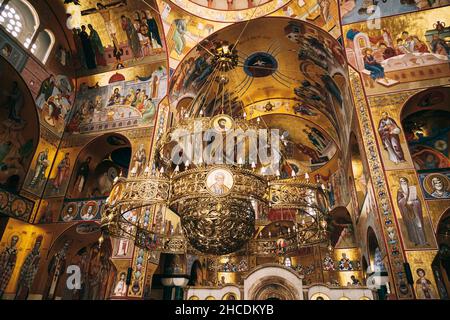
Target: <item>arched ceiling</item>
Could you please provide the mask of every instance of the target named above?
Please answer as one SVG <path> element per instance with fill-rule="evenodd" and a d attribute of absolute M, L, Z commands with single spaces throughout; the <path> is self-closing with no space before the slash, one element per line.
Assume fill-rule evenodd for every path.
<path fill-rule="evenodd" d="M 313 171 L 332 159 L 341 144 L 340 129 L 344 123 L 341 118 L 343 97 L 342 86 L 345 81 L 346 67 L 342 49 L 332 37 L 318 28 L 297 20 L 281 18 L 265 17 L 231 25 L 215 33 L 203 41 L 186 55 L 172 76 L 169 91 L 169 100 L 176 119 L 187 115 L 196 117 L 201 113 L 207 116 L 212 116 L 223 112 L 239 118 L 245 114 L 248 119 L 261 118 L 269 128 L 275 128 L 288 132 L 291 141 L 301 148 L 293 151 L 292 158 L 300 162 L 302 171 Z M 232 71 L 224 72 L 215 69 L 213 53 L 222 46 L 234 47 L 238 56 L 238 64 Z M 324 137 L 325 143 L 318 142 L 316 137 L 308 137 L 311 131 L 313 127 Z M 224 86 L 220 84 L 223 79 L 227 82 Z"/>

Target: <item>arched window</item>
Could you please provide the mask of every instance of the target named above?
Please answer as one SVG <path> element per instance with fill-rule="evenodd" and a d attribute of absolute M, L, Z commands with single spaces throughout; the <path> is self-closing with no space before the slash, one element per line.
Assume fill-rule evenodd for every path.
<path fill-rule="evenodd" d="M 38 59 L 44 64 L 45 64 L 49 56 L 55 42 L 55 38 L 52 32 L 48 30 L 44 30 L 42 31 L 41 31 L 36 39 L 36 41 L 32 46 L 31 51 L 37 59 Z"/>
<path fill-rule="evenodd" d="M 29 48 L 32 40 L 39 26 L 39 18 L 34 8 L 26 0 L 10 0 L 4 7 L 0 15 L 0 23 L 7 31 L 27 48 Z"/>
<path fill-rule="evenodd" d="M 284 261 L 284 265 L 287 267 L 291 267 L 292 265 L 291 259 L 289 257 L 285 257 Z"/>

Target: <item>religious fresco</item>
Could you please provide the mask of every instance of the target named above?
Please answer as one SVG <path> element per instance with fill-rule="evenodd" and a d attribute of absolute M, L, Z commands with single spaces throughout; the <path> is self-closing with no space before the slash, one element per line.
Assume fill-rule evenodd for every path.
<path fill-rule="evenodd" d="M 54 161 L 55 163 L 48 177 L 49 178 L 44 195 L 47 196 L 60 196 L 64 195 L 69 182 L 74 163 L 75 163 L 78 149 L 71 148 L 66 149 L 59 149 Z"/>
<path fill-rule="evenodd" d="M 164 46 L 159 18 L 152 7 L 146 3 L 139 1 L 128 2 L 123 0 L 119 0 L 110 2 L 86 1 L 80 5 L 70 4 L 66 8 L 70 15 L 66 26 L 72 30 L 74 42 L 76 46 L 77 52 L 74 58 L 77 67 L 82 75 L 92 74 L 125 68 L 142 64 L 150 63 L 164 58 Z"/>
<path fill-rule="evenodd" d="M 267 34 L 250 37 L 243 37 L 236 48 L 238 54 L 243 61 L 243 68 L 239 67 L 232 71 L 233 81 L 237 88 L 235 96 L 226 97 L 232 101 L 231 108 L 239 110 L 242 104 L 247 105 L 255 102 L 245 98 L 257 87 L 260 93 L 257 100 L 264 100 L 265 96 L 277 92 L 276 98 L 287 97 L 299 101 L 300 106 L 299 113 L 314 114 L 310 106 L 320 111 L 328 117 L 335 127 L 344 132 L 340 137 L 342 146 L 348 142 L 352 112 L 352 104 L 345 82 L 348 76 L 345 67 L 345 59 L 341 46 L 330 37 L 323 34 L 301 22 L 294 22 L 284 23 L 277 19 L 277 25 L 270 29 Z M 225 43 L 233 48 L 233 43 L 239 35 L 240 28 L 234 26 L 222 30 L 220 39 L 215 36 L 206 39 L 186 56 L 171 78 L 169 90 L 170 105 L 182 108 L 184 99 L 192 98 L 205 83 L 217 76 L 213 72 L 213 59 L 210 53 Z M 257 20 L 253 20 L 245 27 L 250 33 L 261 27 Z M 265 65 L 270 62 L 274 66 L 270 72 L 255 72 L 261 64 Z M 299 66 L 297 70 L 286 62 L 296 60 Z M 179 118 L 183 110 L 177 110 L 175 117 Z M 268 38 L 275 39 L 271 44 L 266 43 Z M 213 104 L 207 108 L 214 109 Z M 295 86 L 294 91 L 289 88 Z"/>
<path fill-rule="evenodd" d="M 0 116 L 0 186 L 13 192 L 17 192 L 23 182 L 37 145 L 39 141 L 38 136 L 38 120 L 36 112 L 29 107 L 34 105 L 31 95 L 26 85 L 11 65 L 0 57 L 0 74 L 9 74 L 7 81 L 1 81 L 0 88 L 0 105 L 3 109 Z"/>
<path fill-rule="evenodd" d="M 396 211 L 397 220 L 399 221 L 400 227 L 403 237 L 405 247 L 410 250 L 421 249 L 431 249 L 436 247 L 434 233 L 431 225 L 427 207 L 424 201 L 419 183 L 414 173 L 410 171 L 387 171 L 390 187 L 392 191 L 393 200 Z"/>
<path fill-rule="evenodd" d="M 48 177 L 51 169 L 51 165 L 56 154 L 57 150 L 56 141 L 49 142 L 48 140 L 41 139 L 38 146 L 34 156 L 31 162 L 31 165 L 24 183 L 23 189 L 37 195 L 41 195 L 43 191 Z"/>
<path fill-rule="evenodd" d="M 73 101 L 75 96 L 72 81 L 63 75 L 50 75 L 47 79 L 43 80 L 37 93 L 35 102 L 40 118 L 40 122 L 49 128 L 54 132 L 59 135 L 63 134 L 64 129 L 70 118 Z"/>
<path fill-rule="evenodd" d="M 0 188 L 0 212 L 5 215 L 10 216 L 23 221 L 28 221 L 32 213 L 34 206 L 34 202 L 28 199 L 11 193 L 5 190 Z"/>
<path fill-rule="evenodd" d="M 371 108 L 373 120 L 376 130 L 376 136 L 379 143 L 384 165 L 387 170 L 394 170 L 412 168 L 412 163 L 410 154 L 408 151 L 408 146 L 405 137 L 404 129 L 399 118 L 399 111 L 396 105 L 392 105 L 381 108 Z"/>
<path fill-rule="evenodd" d="M 246 9 L 232 10 L 236 4 L 231 4 L 232 8 L 226 8 L 218 10 L 214 10 L 215 1 L 203 6 L 188 0 L 158 0 L 157 2 L 165 32 L 170 61 L 170 68 L 175 69 L 189 51 L 209 35 L 235 22 L 246 21 L 251 15 L 252 19 L 266 15 L 273 16 L 294 18 L 309 22 L 318 26 L 329 32 L 337 39 L 340 35 L 340 29 L 336 27 L 338 23 L 338 9 L 335 1 L 324 0 L 312 3 L 301 1 L 287 0 L 271 1 L 264 3 L 252 4 L 252 8 Z"/>
<path fill-rule="evenodd" d="M 100 219 L 100 213 L 105 203 L 104 198 L 99 200 L 94 200 L 74 201 L 66 200 L 62 209 L 59 217 L 58 222 L 86 221 L 94 221 Z"/>
<path fill-rule="evenodd" d="M 450 199 L 450 170 L 445 171 L 432 173 L 419 173 L 419 179 L 421 183 L 422 188 L 424 192 L 424 196 L 426 200 L 437 200 Z"/>
<path fill-rule="evenodd" d="M 450 112 L 440 109 L 431 109 L 418 111 L 409 115 L 401 121 L 405 130 L 405 135 L 408 145 L 416 170 L 427 170 L 447 168 L 450 167 L 449 149 L 448 145 L 450 142 L 449 138 L 450 130 Z"/>
<path fill-rule="evenodd" d="M 95 87 L 91 88 L 87 87 L 81 88 L 76 100 L 74 107 L 75 111 L 66 129 L 71 133 L 86 133 L 110 130 L 115 130 L 133 126 L 152 125 L 157 107 L 159 103 L 166 93 L 167 74 L 165 68 L 161 66 L 151 73 L 146 75 L 140 76 L 130 79 L 119 73 L 114 74 L 110 79 L 110 84 L 106 86 Z"/>
<path fill-rule="evenodd" d="M 392 3 L 385 0 L 380 1 L 358 0 L 344 0 L 339 1 L 341 16 L 341 20 L 343 25 L 361 21 L 368 21 L 369 24 L 375 24 L 377 19 L 390 16 L 397 15 L 444 6 L 450 4 L 450 1 L 446 0 L 427 1 L 425 0 L 400 0 L 402 1 Z"/>
<path fill-rule="evenodd" d="M 449 27 L 445 27 L 450 23 L 450 6 L 438 9 L 422 11 L 405 16 L 383 18 L 375 28 L 364 22 L 343 26 L 343 33 L 345 40 L 347 58 L 350 64 L 360 72 L 363 77 L 366 91 L 368 95 L 383 93 L 393 90 L 398 90 L 437 85 L 450 76 L 449 59 L 450 50 L 446 38 L 450 31 Z"/>
<path fill-rule="evenodd" d="M 414 282 L 413 286 L 417 299 L 438 299 L 439 295 L 437 286 L 431 265 L 438 251 L 407 251 L 408 262 L 409 262 Z"/>
<path fill-rule="evenodd" d="M 124 136 L 116 134 L 107 134 L 98 137 L 90 141 L 81 152 L 77 153 L 77 157 L 67 190 L 66 194 L 66 198 L 79 199 L 92 198 L 104 198 L 108 196 L 112 188 L 114 179 L 120 175 L 126 176 L 130 165 L 131 151 L 131 146 L 128 140 Z"/>

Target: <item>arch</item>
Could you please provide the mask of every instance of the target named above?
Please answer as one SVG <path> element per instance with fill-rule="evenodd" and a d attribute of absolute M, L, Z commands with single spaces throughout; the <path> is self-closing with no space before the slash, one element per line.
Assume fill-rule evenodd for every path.
<path fill-rule="evenodd" d="M 372 227 L 369 226 L 367 230 L 367 251 L 369 255 L 368 260 L 369 258 L 369 265 L 371 268 L 371 270 L 374 270 L 375 264 L 375 252 L 378 247 L 379 250 L 379 245 L 378 240 L 376 236 L 376 234 Z"/>
<path fill-rule="evenodd" d="M 331 220 L 330 226 L 331 230 L 330 240 L 333 247 L 338 248 L 348 248 L 356 246 L 354 234 L 354 229 L 352 220 L 349 212 L 346 208 L 341 206 L 335 208 L 330 212 Z"/>
<path fill-rule="evenodd" d="M 273 299 L 286 300 L 303 300 L 303 286 L 302 281 L 303 277 L 298 274 L 294 271 L 288 268 L 275 264 L 265 264 L 256 268 L 244 278 L 244 300 L 265 300 L 273 298 Z"/>
<path fill-rule="evenodd" d="M 37 30 L 40 24 L 39 17 L 34 7 L 26 0 L 11 0 L 5 5 L 4 9 L 0 14 L 0 25 L 3 25 L 7 31 L 27 48 L 29 48 Z"/>
<path fill-rule="evenodd" d="M 46 29 L 39 33 L 34 44 L 32 45 L 31 50 L 31 51 L 35 56 L 38 59 L 45 65 L 53 48 L 55 41 L 55 36 L 50 30 Z"/>
<path fill-rule="evenodd" d="M 330 300 L 330 299 L 326 294 L 319 292 L 314 294 L 310 297 L 309 301 L 310 300 Z"/>
<path fill-rule="evenodd" d="M 199 297 L 195 295 L 193 295 L 189 297 L 188 300 L 199 300 Z"/>
<path fill-rule="evenodd" d="M 70 265 L 77 265 L 86 276 L 85 283 L 85 290 L 76 290 L 80 292 L 85 291 L 86 296 L 96 299 L 105 299 L 109 297 L 109 290 L 112 284 L 110 274 L 115 269 L 109 259 L 111 255 L 112 249 L 110 239 L 106 239 L 99 248 L 98 240 L 101 234 L 100 228 L 98 224 L 94 222 L 80 222 L 72 225 L 66 229 L 52 242 L 45 260 L 42 271 L 45 281 L 41 282 L 43 295 L 43 300 L 52 300 L 57 298 L 69 300 L 85 299 L 83 297 L 74 295 L 73 290 L 69 290 L 65 284 L 68 274 L 60 269 Z M 86 225 L 95 226 L 98 228 L 88 228 L 90 232 L 84 232 Z M 55 273 L 59 270 L 60 274 L 58 277 Z"/>
<path fill-rule="evenodd" d="M 361 155 L 361 151 L 356 135 L 352 132 L 350 136 L 350 152 L 351 168 L 353 175 L 353 184 L 355 189 L 357 202 L 358 212 L 360 211 L 363 205 L 365 197 L 367 193 L 367 185 L 366 168 L 365 164 Z"/>
<path fill-rule="evenodd" d="M 222 300 L 238 300 L 238 299 L 235 293 L 229 292 L 227 293 L 224 295 L 223 294 Z"/>
<path fill-rule="evenodd" d="M 437 87 L 425 90 L 411 97 L 403 106 L 400 115 L 401 122 L 408 148 L 416 170 L 426 170 L 426 172 L 439 169 L 450 168 L 449 148 L 450 138 L 450 112 L 448 108 L 448 102 L 450 98 L 450 87 Z"/>
<path fill-rule="evenodd" d="M 14 193 L 19 191 L 25 180 L 26 174 L 32 163 L 33 155 L 36 154 L 39 142 L 40 132 L 39 119 L 32 95 L 27 85 L 21 76 L 9 62 L 4 58 L 0 56 L 0 74 L 4 74 L 8 75 L 7 80 L 0 82 L 0 105 L 8 108 L 0 113 L 0 186 L 5 189 Z"/>
<path fill-rule="evenodd" d="M 208 296 L 208 298 L 207 296 L 205 300 L 216 300 L 216 298 L 212 296 Z"/>
<path fill-rule="evenodd" d="M 201 262 L 197 259 L 192 263 L 190 277 L 189 281 L 189 285 L 196 286 L 202 285 L 203 277 L 203 270 Z"/>
<path fill-rule="evenodd" d="M 126 136 L 116 133 L 108 133 L 97 137 L 90 141 L 78 154 L 66 194 L 67 198 L 105 197 L 109 195 L 114 178 L 121 173 L 124 177 L 127 174 L 132 154 L 131 143 Z"/>

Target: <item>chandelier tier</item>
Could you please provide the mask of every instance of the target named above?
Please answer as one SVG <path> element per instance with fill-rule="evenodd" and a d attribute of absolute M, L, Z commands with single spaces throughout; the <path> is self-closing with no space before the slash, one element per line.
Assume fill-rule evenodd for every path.
<path fill-rule="evenodd" d="M 102 218 L 102 228 L 107 234 L 122 238 L 132 239 L 137 246 L 144 249 L 164 251 L 168 247 L 184 248 L 206 254 L 221 255 L 238 251 L 248 244 L 250 248 L 258 248 L 270 254 L 279 246 L 279 239 L 262 239 L 257 236 L 256 220 L 263 221 L 260 212 L 283 209 L 295 211 L 295 219 L 291 221 L 292 227 L 282 240 L 289 243 L 290 250 L 327 241 L 327 228 L 328 210 L 327 199 L 320 183 L 310 183 L 306 172 L 304 181 L 292 174 L 293 178 L 280 180 L 280 165 L 289 165 L 283 157 L 283 147 L 288 145 L 287 137 L 276 134 L 259 118 L 248 120 L 243 105 L 238 117 L 231 104 L 229 74 L 238 67 L 238 56 L 236 48 L 223 43 L 214 50 L 212 62 L 214 77 L 205 83 L 207 90 L 200 89 L 187 112 L 156 141 L 154 157 L 140 177 L 119 178 L 115 183 Z M 157 215 L 161 210 L 161 205 L 179 216 L 182 233 L 172 245 Z M 208 103 L 210 88 L 217 85 L 217 95 Z M 184 246 L 182 238 L 189 244 Z"/>

